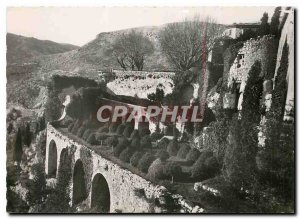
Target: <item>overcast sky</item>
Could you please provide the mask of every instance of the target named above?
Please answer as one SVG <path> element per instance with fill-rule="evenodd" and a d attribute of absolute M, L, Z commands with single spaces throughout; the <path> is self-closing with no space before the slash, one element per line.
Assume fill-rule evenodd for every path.
<path fill-rule="evenodd" d="M 190 8 L 173 8 L 169 7 L 161 8 L 122 8 L 118 7 L 86 8 L 65 8 L 43 7 L 37 8 L 7 8 L 7 32 L 13 33 L 26 36 L 50 40 L 62 43 L 68 43 L 81 46 L 95 38 L 98 33 L 141 26 L 155 26 L 182 20 L 182 19 L 195 16 L 197 14 L 203 16 L 208 15 L 215 18 L 219 23 L 226 24 L 231 24 L 235 22 L 258 22 L 262 16 L 263 12 L 267 12 L 270 20 L 275 7 L 212 7 Z"/>

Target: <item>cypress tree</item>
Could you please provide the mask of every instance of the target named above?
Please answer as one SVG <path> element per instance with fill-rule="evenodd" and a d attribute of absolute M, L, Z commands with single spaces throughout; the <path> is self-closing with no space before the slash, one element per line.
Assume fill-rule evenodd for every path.
<path fill-rule="evenodd" d="M 21 161 L 23 152 L 22 145 L 22 135 L 21 128 L 18 128 L 17 135 L 16 134 L 15 150 L 15 162 L 16 160 L 19 164 Z"/>
<path fill-rule="evenodd" d="M 263 36 L 269 34 L 269 30 L 268 17 L 268 13 L 265 12 L 262 17 L 261 19 L 261 23 L 258 31 L 259 35 L 259 36 Z"/>
<path fill-rule="evenodd" d="M 31 143 L 32 138 L 31 137 L 30 125 L 31 124 L 27 123 L 24 135 L 24 144 L 28 146 L 29 147 Z"/>
<path fill-rule="evenodd" d="M 279 30 L 279 26 L 280 22 L 279 22 L 281 10 L 281 7 L 276 7 L 273 15 L 271 19 L 270 28 L 270 32 L 271 34 L 277 36 L 275 37 L 279 37 L 280 35 Z"/>

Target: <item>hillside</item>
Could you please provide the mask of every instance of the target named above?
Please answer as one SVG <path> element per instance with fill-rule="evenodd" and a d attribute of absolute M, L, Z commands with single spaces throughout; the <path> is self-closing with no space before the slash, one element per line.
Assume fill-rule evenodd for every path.
<path fill-rule="evenodd" d="M 97 35 L 95 39 L 89 42 L 77 50 L 59 54 L 44 56 L 34 60 L 39 63 L 45 71 L 50 70 L 59 69 L 69 71 L 87 70 L 96 69 L 100 69 L 104 70 L 113 68 L 116 69 L 120 69 L 119 65 L 111 53 L 107 52 L 111 49 L 111 45 L 116 38 L 120 35 L 129 31 L 134 30 L 142 32 L 149 37 L 154 44 L 155 50 L 151 56 L 147 57 L 145 65 L 143 70 L 162 71 L 166 71 L 171 69 L 171 67 L 164 56 L 162 54 L 158 40 L 158 32 L 164 26 L 160 26 L 156 27 L 141 27 L 122 30 L 115 31 L 111 32 L 104 32 Z"/>
<path fill-rule="evenodd" d="M 76 49 L 79 47 L 69 44 L 62 44 L 47 40 L 41 40 L 34 38 L 30 37 L 26 37 L 9 33 L 7 33 L 6 41 L 7 47 L 7 63 L 9 64 L 18 63 L 22 63 L 26 62 L 35 57 L 41 56 L 42 55 L 46 55 L 66 52 L 72 50 Z"/>

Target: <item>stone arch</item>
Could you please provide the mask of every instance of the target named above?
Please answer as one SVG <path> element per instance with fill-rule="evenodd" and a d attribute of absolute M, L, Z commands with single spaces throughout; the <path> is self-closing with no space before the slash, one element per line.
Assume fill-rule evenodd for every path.
<path fill-rule="evenodd" d="M 92 183 L 91 202 L 91 207 L 94 208 L 102 213 L 106 213 L 110 212 L 110 192 L 108 184 L 105 178 L 102 174 L 98 173 L 94 176 Z"/>
<path fill-rule="evenodd" d="M 78 159 L 75 164 L 73 174 L 73 204 L 76 205 L 80 203 L 85 200 L 87 196 L 85 178 L 85 172 L 84 170 L 82 161 L 79 159 Z"/>
<path fill-rule="evenodd" d="M 57 149 L 56 144 L 54 140 L 51 140 L 50 145 L 49 143 L 48 158 L 48 175 L 49 177 L 54 178 L 56 177 L 57 169 Z"/>
<path fill-rule="evenodd" d="M 65 166 L 70 165 L 70 160 L 68 160 L 68 152 L 67 148 L 63 148 L 60 154 L 60 158 L 59 163 L 58 171 L 61 171 L 62 167 Z"/>

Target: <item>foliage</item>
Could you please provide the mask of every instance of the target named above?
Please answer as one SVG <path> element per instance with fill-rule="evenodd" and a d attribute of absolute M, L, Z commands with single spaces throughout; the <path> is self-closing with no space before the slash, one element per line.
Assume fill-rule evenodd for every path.
<path fill-rule="evenodd" d="M 148 170 L 148 172 L 147 176 L 151 179 L 153 180 L 158 179 L 163 179 L 165 177 L 164 170 L 164 166 L 161 160 L 160 159 L 156 159 L 150 166 Z"/>
<path fill-rule="evenodd" d="M 138 165 L 140 159 L 142 158 L 143 154 L 142 152 L 138 151 L 136 151 L 132 156 L 130 159 L 130 164 L 135 167 Z"/>
<path fill-rule="evenodd" d="M 126 125 L 126 126 L 124 130 L 123 135 L 128 138 L 130 137 L 130 136 L 133 131 L 133 127 L 129 125 Z"/>
<path fill-rule="evenodd" d="M 97 130 L 97 132 L 102 133 L 108 133 L 109 132 L 109 128 L 105 126 L 101 127 Z"/>
<path fill-rule="evenodd" d="M 140 169 L 142 172 L 147 173 L 148 171 L 148 169 L 154 160 L 156 158 L 150 153 L 148 152 L 144 154 L 141 158 L 138 163 L 138 167 L 137 165 L 138 169 Z"/>
<path fill-rule="evenodd" d="M 107 145 L 114 147 L 118 144 L 118 139 L 116 137 L 112 136 L 109 137 L 105 140 L 107 141 L 105 141 Z"/>
<path fill-rule="evenodd" d="M 152 142 L 155 142 L 163 137 L 163 134 L 162 134 L 158 132 L 154 132 L 152 133 L 151 133 L 150 137 Z"/>
<path fill-rule="evenodd" d="M 169 139 L 165 138 L 161 139 L 157 144 L 157 147 L 160 149 L 167 150 L 168 145 L 170 141 Z"/>
<path fill-rule="evenodd" d="M 179 144 L 179 149 L 177 155 L 177 157 L 184 159 L 185 159 L 187 155 L 191 148 L 190 147 L 188 144 Z"/>
<path fill-rule="evenodd" d="M 154 52 L 154 48 L 153 44 L 147 37 L 143 35 L 143 33 L 133 30 L 127 34 L 123 34 L 118 37 L 114 42 L 112 46 L 112 52 L 116 59 L 119 65 L 125 70 L 128 68 L 132 69 L 130 70 L 135 70 L 135 68 L 140 71 L 142 71 L 143 70 L 144 64 L 146 57 Z"/>
<path fill-rule="evenodd" d="M 86 128 L 87 127 L 83 126 L 81 127 L 80 127 L 77 133 L 77 136 L 81 138 L 81 136 L 82 138 L 84 133 L 86 129 Z"/>
<path fill-rule="evenodd" d="M 171 140 L 173 141 L 170 141 L 169 145 L 168 143 L 167 152 L 172 156 L 176 156 L 179 149 L 179 146 L 177 141 L 175 140 Z"/>
<path fill-rule="evenodd" d="M 151 133 L 149 129 L 147 128 L 142 128 L 138 130 L 139 132 L 140 137 L 144 137 L 146 135 L 150 135 Z"/>
<path fill-rule="evenodd" d="M 120 124 L 117 129 L 116 133 L 119 135 L 122 135 L 126 127 L 125 124 Z"/>
<path fill-rule="evenodd" d="M 31 143 L 32 139 L 32 134 L 30 130 L 30 125 L 31 124 L 27 123 L 24 135 L 24 144 L 28 146 L 29 147 Z"/>
<path fill-rule="evenodd" d="M 88 140 L 89 135 L 90 137 L 91 131 L 90 129 L 86 129 L 84 132 L 83 137 L 82 135 L 82 139 L 87 140 Z"/>
<path fill-rule="evenodd" d="M 280 19 L 281 7 L 276 7 L 272 17 L 271 19 L 270 26 L 270 34 L 275 35 L 278 39 L 280 36 L 279 26 L 280 24 Z"/>
<path fill-rule="evenodd" d="M 139 138 L 140 137 L 139 132 L 138 130 L 133 130 L 133 131 L 130 136 L 130 139 L 137 138 Z"/>
<path fill-rule="evenodd" d="M 132 148 L 128 147 L 121 152 L 119 157 L 121 161 L 122 160 L 124 162 L 130 162 L 130 159 L 134 152 L 134 150 Z"/>
<path fill-rule="evenodd" d="M 96 141 L 95 133 L 91 133 L 87 139 L 87 142 L 92 145 L 98 144 L 97 143 L 97 139 Z"/>
<path fill-rule="evenodd" d="M 259 36 L 263 36 L 269 34 L 270 29 L 268 21 L 268 13 L 265 12 L 262 17 L 261 19 L 261 23 L 259 28 L 258 31 Z"/>
<path fill-rule="evenodd" d="M 131 149 L 132 148 L 135 148 L 137 150 L 141 149 L 141 143 L 139 138 L 133 138 L 130 144 Z"/>
<path fill-rule="evenodd" d="M 164 96 L 164 90 L 159 88 L 158 86 L 156 89 L 156 91 L 157 92 L 153 93 L 147 95 L 148 99 L 156 103 L 162 103 Z"/>
<path fill-rule="evenodd" d="M 140 144 L 143 149 L 146 148 L 152 148 L 152 144 L 151 139 L 149 135 L 144 135 L 141 139 Z"/>
<path fill-rule="evenodd" d="M 118 128 L 118 124 L 116 123 L 111 123 L 109 126 L 109 132 L 111 133 L 115 133 L 116 132 Z"/>
<path fill-rule="evenodd" d="M 207 60 L 203 60 L 204 55 L 208 50 L 209 45 L 211 44 L 215 37 L 217 37 L 221 31 L 219 25 L 217 25 L 213 19 L 209 18 L 199 19 L 201 18 L 196 18 L 192 20 L 185 20 L 184 22 L 180 22 L 168 24 L 162 29 L 159 35 L 159 39 L 163 53 L 165 54 L 168 59 L 170 63 L 172 63 L 177 70 L 184 71 L 189 69 L 196 64 Z"/>
<path fill-rule="evenodd" d="M 204 180 L 212 177 L 215 175 L 219 168 L 219 166 L 216 158 L 214 157 L 213 156 L 212 152 L 203 152 L 198 159 L 194 164 L 191 171 L 192 177 L 197 180 Z"/>
<path fill-rule="evenodd" d="M 71 122 L 68 126 L 68 131 L 71 132 L 72 131 L 74 126 L 74 122 Z"/>
<path fill-rule="evenodd" d="M 17 135 L 16 133 L 15 149 L 14 148 L 15 156 L 15 162 L 16 160 L 19 164 L 21 161 L 23 152 L 23 148 L 22 135 L 21 128 L 18 128 Z"/>
<path fill-rule="evenodd" d="M 163 162 L 164 162 L 170 157 L 168 152 L 164 150 L 158 150 L 156 156 L 160 158 L 159 159 Z"/>
<path fill-rule="evenodd" d="M 164 173 L 166 177 L 172 178 L 172 183 L 173 181 L 174 180 L 179 179 L 182 175 L 182 169 L 180 165 L 174 162 L 168 162 L 164 167 Z"/>
<path fill-rule="evenodd" d="M 118 140 L 118 144 L 117 145 L 114 149 L 113 151 L 114 155 L 114 156 L 119 157 L 120 153 L 127 147 L 128 147 L 129 143 L 127 139 L 124 136 L 123 138 L 119 138 Z"/>

